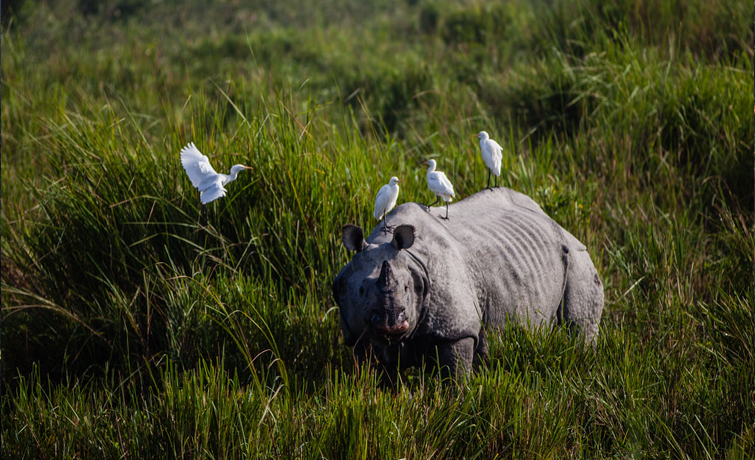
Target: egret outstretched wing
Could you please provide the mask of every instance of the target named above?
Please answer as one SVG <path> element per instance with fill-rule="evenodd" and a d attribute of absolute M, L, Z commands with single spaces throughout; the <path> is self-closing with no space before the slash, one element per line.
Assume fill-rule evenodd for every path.
<path fill-rule="evenodd" d="M 226 196 L 226 189 L 222 185 L 219 177 L 217 182 L 208 185 L 204 190 L 201 190 L 200 197 L 202 204 L 206 204 L 218 198 Z"/>
<path fill-rule="evenodd" d="M 226 195 L 225 185 L 235 180 L 239 172 L 245 169 L 252 169 L 252 168 L 239 164 L 233 166 L 229 175 L 217 173 L 211 165 L 207 156 L 203 155 L 196 147 L 193 143 L 190 143 L 180 151 L 181 162 L 194 187 L 200 191 L 200 198 L 203 205 L 204 205 Z"/>
<path fill-rule="evenodd" d="M 194 187 L 200 188 L 203 181 L 210 177 L 217 176 L 218 174 L 211 165 L 207 156 L 203 155 L 196 147 L 193 143 L 190 143 L 181 150 L 181 162 Z"/>

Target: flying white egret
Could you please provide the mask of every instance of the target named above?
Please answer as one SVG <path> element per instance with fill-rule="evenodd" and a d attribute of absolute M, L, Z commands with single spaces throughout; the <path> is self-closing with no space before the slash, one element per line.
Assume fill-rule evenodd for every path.
<path fill-rule="evenodd" d="M 431 159 L 423 164 L 429 165 L 427 172 L 427 182 L 430 190 L 436 194 L 436 201 L 430 205 L 426 205 L 428 209 L 439 202 L 442 197 L 446 204 L 446 216 L 440 218 L 448 219 L 448 202 L 452 201 L 454 194 L 453 186 L 444 173 L 439 171 L 435 171 L 436 167 L 436 161 Z"/>
<path fill-rule="evenodd" d="M 502 147 L 494 140 L 490 139 L 488 133 L 484 131 L 481 132 L 471 137 L 479 138 L 482 157 L 489 171 L 487 188 L 490 189 L 490 179 L 491 171 L 495 178 L 495 187 L 498 187 L 497 183 L 497 179 L 500 173 L 502 158 Z"/>
<path fill-rule="evenodd" d="M 207 156 L 203 155 L 196 147 L 193 143 L 190 143 L 180 151 L 181 162 L 194 187 L 200 191 L 200 197 L 202 204 L 206 206 L 206 204 L 226 195 L 225 185 L 235 180 L 239 172 L 245 169 L 252 169 L 252 168 L 239 164 L 232 166 L 229 175 L 217 173 L 211 165 Z"/>
<path fill-rule="evenodd" d="M 387 221 L 387 213 L 395 206 L 399 192 L 399 188 L 398 183 L 402 181 L 395 176 L 390 179 L 389 184 L 383 185 L 377 193 L 373 215 L 378 221 L 384 218 L 386 219 L 384 223 L 384 232 L 387 232 L 388 228 Z"/>

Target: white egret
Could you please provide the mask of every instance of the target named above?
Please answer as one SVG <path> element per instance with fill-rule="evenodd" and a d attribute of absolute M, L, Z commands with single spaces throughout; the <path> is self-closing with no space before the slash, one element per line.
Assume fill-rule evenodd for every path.
<path fill-rule="evenodd" d="M 427 172 L 427 182 L 430 189 L 432 191 L 436 194 L 436 201 L 430 205 L 426 205 L 428 209 L 439 202 L 441 198 L 446 202 L 446 216 L 441 218 L 448 219 L 448 202 L 452 201 L 454 194 L 453 186 L 444 173 L 439 171 L 435 171 L 436 167 L 436 161 L 431 159 L 423 164 L 429 165 Z"/>
<path fill-rule="evenodd" d="M 487 188 L 490 189 L 490 179 L 491 171 L 495 178 L 495 187 L 498 187 L 497 183 L 497 179 L 500 174 L 502 158 L 502 147 L 494 140 L 490 139 L 488 133 L 484 131 L 481 132 L 471 137 L 479 138 L 482 157 L 489 171 Z"/>
<path fill-rule="evenodd" d="M 211 165 L 207 156 L 203 155 L 196 147 L 193 143 L 190 143 L 180 151 L 181 162 L 194 187 L 200 191 L 200 199 L 203 205 L 204 205 L 226 195 L 225 185 L 235 180 L 239 172 L 245 169 L 252 169 L 252 168 L 239 164 L 232 166 L 229 175 L 217 173 Z"/>
<path fill-rule="evenodd" d="M 384 223 L 384 232 L 387 232 L 388 228 L 387 223 L 387 213 L 395 206 L 399 192 L 399 188 L 398 183 L 402 181 L 395 176 L 390 179 L 389 184 L 383 185 L 377 193 L 373 215 L 378 221 L 384 218 L 386 219 Z"/>

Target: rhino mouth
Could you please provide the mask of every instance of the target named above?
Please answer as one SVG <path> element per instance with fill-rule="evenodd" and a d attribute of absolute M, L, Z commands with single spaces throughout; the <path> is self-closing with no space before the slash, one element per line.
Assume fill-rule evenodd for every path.
<path fill-rule="evenodd" d="M 402 308 L 378 308 L 373 310 L 370 320 L 372 330 L 375 335 L 390 339 L 404 335 L 409 331 L 410 327 L 409 323 L 405 316 L 405 310 Z"/>
<path fill-rule="evenodd" d="M 382 336 L 389 337 L 403 336 L 410 328 L 409 324 L 407 320 L 403 320 L 401 323 L 393 326 L 389 326 L 377 325 L 373 327 L 373 328 L 377 334 Z"/>

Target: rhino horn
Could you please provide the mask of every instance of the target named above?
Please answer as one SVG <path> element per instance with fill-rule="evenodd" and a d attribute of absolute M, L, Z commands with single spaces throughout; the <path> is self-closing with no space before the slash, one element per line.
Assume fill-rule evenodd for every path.
<path fill-rule="evenodd" d="M 381 293 L 394 292 L 398 287 L 398 283 L 391 267 L 391 266 L 387 260 L 383 262 L 380 274 L 378 279 L 376 285 L 378 289 Z"/>

